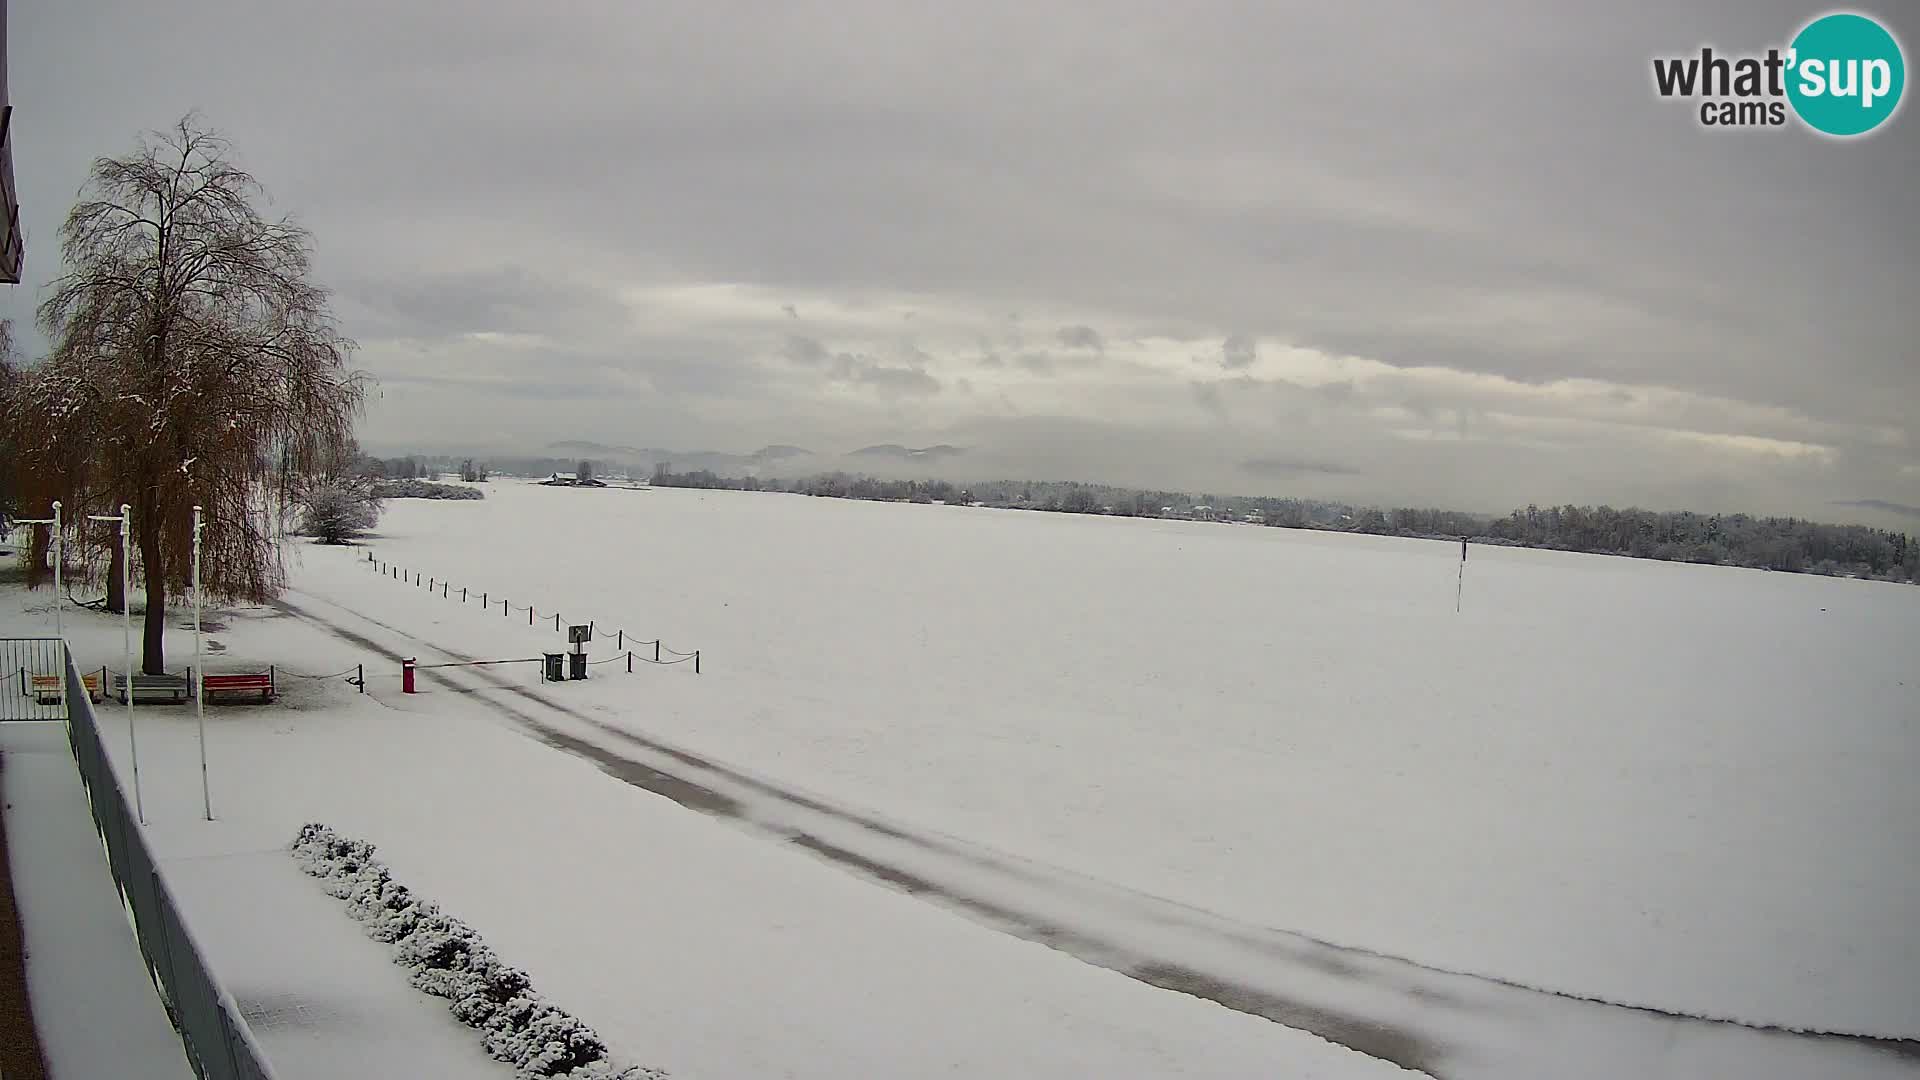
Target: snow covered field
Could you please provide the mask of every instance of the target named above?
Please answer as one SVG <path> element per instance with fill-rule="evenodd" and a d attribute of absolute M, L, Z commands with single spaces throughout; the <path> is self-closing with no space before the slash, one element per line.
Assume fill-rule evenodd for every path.
<path fill-rule="evenodd" d="M 393 502 L 372 547 L 380 558 L 549 612 L 703 651 L 704 675 L 650 669 L 628 693 L 634 726 L 747 769 L 909 822 L 1251 923 L 1582 996 L 1799 1029 L 1920 1037 L 1920 785 L 1919 590 L 1894 585 L 1514 549 L 1474 548 L 1461 613 L 1452 610 L 1457 548 L 1440 543 L 1265 529 L 722 492 L 574 490 L 496 483 L 483 503 Z M 339 552 L 312 550 L 297 577 L 301 586 L 348 605 L 463 630 L 487 616 L 380 579 Z"/>
<path fill-rule="evenodd" d="M 248 854 L 268 877 L 299 822 L 317 818 L 374 841 L 399 875 L 464 918 L 630 1059 L 693 1075 L 1386 1075 L 1391 1067 L 1287 1029 L 1021 941 L 828 865 L 836 846 L 919 876 L 1022 900 L 1074 957 L 1152 925 L 1174 956 L 1276 931 L 1258 944 L 1316 959 L 1328 986 L 1252 947 L 1209 962 L 1313 999 L 1307 1025 L 1447 1076 L 1698 1074 L 1902 1076 L 1920 1068 L 1910 1051 L 1825 1060 L 1830 1045 L 1585 1006 L 1457 998 L 1467 981 L 1312 945 L 1311 938 L 1572 995 L 1789 1028 L 1920 1038 L 1920 867 L 1920 689 L 1910 651 L 1920 632 L 1920 589 L 1510 549 L 1473 549 L 1461 614 L 1453 611 L 1457 546 L 1275 530 L 717 492 L 569 490 L 496 482 L 483 503 L 392 502 L 371 549 L 379 558 L 453 582 L 447 599 L 375 574 L 360 551 L 300 547 L 289 604 L 305 617 L 243 612 L 217 635 L 230 668 L 268 660 L 317 674 L 368 661 L 372 693 L 289 680 L 285 706 L 210 713 L 216 824 L 202 823 L 190 718 L 154 719 L 140 742 L 156 841 L 211 910 L 231 918 Z M 702 652 L 702 668 L 598 665 L 590 682 L 538 689 L 527 665 L 423 674 L 424 695 L 399 696 L 391 656 L 508 658 L 563 647 L 551 613 Z M 694 776 L 739 819 L 796 841 L 792 846 L 685 811 L 632 785 L 635 760 Z M 1368 981 L 1432 1003 L 1419 1044 L 1398 1050 L 1377 1018 L 1395 1010 Z M 404 980 L 369 942 L 364 966 L 342 945 L 324 990 L 335 1001 L 355 978 Z M 117 657 L 117 624 L 84 615 L 73 634 L 85 664 Z M 1541 1058 L 1487 1050 L 1530 1026 Z M 884 823 L 861 838 L 849 814 Z"/>
<path fill-rule="evenodd" d="M 1265 1020 L 1152 987 L 1003 934 L 609 778 L 579 757 L 553 751 L 489 715 L 484 697 L 435 683 L 412 698 L 399 694 L 397 673 L 377 677 L 364 697 L 339 679 L 303 683 L 283 672 L 280 704 L 209 708 L 207 734 L 214 822 L 203 821 L 193 714 L 189 708 L 135 709 L 148 835 L 216 970 L 243 1008 L 283 1080 L 387 1075 L 454 1080 L 510 1075 L 437 1000 L 421 994 L 284 850 L 302 822 L 319 818 L 374 839 L 398 876 L 480 930 L 505 958 L 528 969 L 542 992 L 598 1029 L 621 1062 L 665 1066 L 675 1077 L 1160 1076 L 1232 1078 L 1272 1074 L 1362 1080 L 1400 1075 L 1395 1067 Z M 271 660 L 335 672 L 371 655 L 297 619 L 258 609 L 224 618 L 210 670 L 244 670 Z M 70 611 L 66 628 L 84 665 L 119 662 L 119 620 Z M 9 588 L 0 633 L 30 634 L 51 623 L 44 597 Z M 125 785 L 132 783 L 124 710 L 112 703 L 98 708 L 99 726 Z M 177 663 L 192 654 L 178 618 L 168 646 Z"/>

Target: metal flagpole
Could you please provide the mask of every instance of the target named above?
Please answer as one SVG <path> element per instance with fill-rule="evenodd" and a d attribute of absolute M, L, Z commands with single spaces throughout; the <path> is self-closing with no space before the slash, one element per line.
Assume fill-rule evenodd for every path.
<path fill-rule="evenodd" d="M 61 712 L 70 716 L 66 672 L 66 655 L 67 647 L 64 637 L 63 607 L 64 603 L 63 576 L 64 557 L 62 531 L 62 504 L 58 499 L 52 502 L 53 555 L 54 567 L 53 576 L 55 599 L 56 635 L 61 640 L 62 669 L 59 674 Z"/>
<path fill-rule="evenodd" d="M 62 503 L 56 499 L 52 504 L 52 518 L 53 540 L 56 635 L 64 641 L 63 605 L 64 597 L 62 576 L 63 572 Z M 62 682 L 64 701 L 64 692 L 65 680 L 63 675 Z"/>
<path fill-rule="evenodd" d="M 203 805 L 206 820 L 211 821 L 210 796 L 206 752 L 204 721 L 204 683 L 202 633 L 202 597 L 201 574 L 203 507 L 194 505 L 192 582 L 194 605 L 195 658 L 194 663 L 194 689 L 203 785 Z"/>
<path fill-rule="evenodd" d="M 62 503 L 56 500 L 51 503 L 51 517 L 47 519 L 16 519 L 16 524 L 29 525 L 49 525 L 52 531 L 51 540 L 55 602 L 56 637 L 61 640 L 64 650 L 63 596 L 63 578 Z M 66 682 L 63 669 L 60 679 L 60 701 L 62 712 L 66 712 L 67 698 Z"/>
<path fill-rule="evenodd" d="M 123 631 L 124 659 L 126 669 L 124 686 L 137 816 L 140 824 L 144 825 L 144 812 L 139 773 L 134 713 L 135 682 L 133 673 L 131 622 L 131 596 L 130 505 L 123 503 L 117 516 L 90 515 L 92 520 L 119 522 L 122 549 Z M 158 568 L 149 568 L 149 573 L 158 572 Z"/>

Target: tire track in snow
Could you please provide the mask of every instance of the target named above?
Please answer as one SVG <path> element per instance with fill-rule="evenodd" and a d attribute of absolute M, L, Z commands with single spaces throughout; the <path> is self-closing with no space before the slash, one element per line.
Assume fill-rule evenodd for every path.
<path fill-rule="evenodd" d="M 1756 1061 L 1780 1067 L 1779 1076 L 1920 1077 L 1920 1041 L 1784 1031 L 1600 1001 L 1447 971 L 1286 931 L 1248 926 L 1208 912 L 941 836 L 917 832 L 776 784 L 627 729 L 482 668 L 422 671 L 457 691 L 501 691 L 590 728 L 590 739 L 496 697 L 484 703 L 542 743 L 592 762 L 609 775 L 703 813 L 739 822 L 902 891 L 953 908 L 983 923 L 1161 988 L 1188 994 L 1313 1034 L 1359 1052 L 1436 1078 L 1649 1075 L 1718 1073 L 1717 1061 L 1748 1074 Z M 283 600 L 275 606 L 365 648 L 392 654 L 388 644 Z M 390 634 L 462 662 L 477 659 L 308 593 L 299 593 Z"/>

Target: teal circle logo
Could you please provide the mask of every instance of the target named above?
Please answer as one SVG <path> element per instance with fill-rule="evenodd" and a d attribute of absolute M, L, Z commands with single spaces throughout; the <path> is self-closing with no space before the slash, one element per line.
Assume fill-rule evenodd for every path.
<path fill-rule="evenodd" d="M 1855 13 L 1834 13 L 1817 18 L 1799 31 L 1790 44 L 1786 93 L 1792 106 L 1802 121 L 1817 131 L 1835 137 L 1851 137 L 1872 131 L 1894 115 L 1902 98 L 1905 80 L 1904 59 L 1897 39 L 1877 21 Z"/>

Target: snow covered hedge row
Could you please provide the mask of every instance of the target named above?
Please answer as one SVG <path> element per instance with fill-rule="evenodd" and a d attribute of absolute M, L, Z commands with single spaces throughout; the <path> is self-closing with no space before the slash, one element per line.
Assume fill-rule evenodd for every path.
<path fill-rule="evenodd" d="M 425 992 L 448 1000 L 455 1018 L 481 1031 L 487 1054 L 515 1066 L 518 1076 L 578 1080 L 664 1080 L 666 1073 L 646 1066 L 615 1067 L 606 1057 L 607 1045 L 583 1022 L 544 1000 L 531 986 L 526 972 L 503 963 L 469 926 L 447 915 L 394 880 L 369 843 L 340 836 L 326 825 L 314 823 L 303 826 L 290 851 L 306 873 L 322 880 L 326 893 L 347 902 L 349 914 L 365 924 L 370 937 L 394 945 L 394 962 L 410 970 L 410 983 Z"/>

